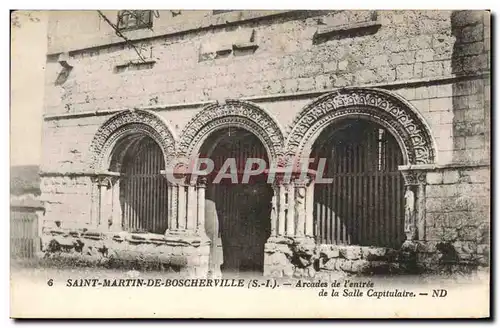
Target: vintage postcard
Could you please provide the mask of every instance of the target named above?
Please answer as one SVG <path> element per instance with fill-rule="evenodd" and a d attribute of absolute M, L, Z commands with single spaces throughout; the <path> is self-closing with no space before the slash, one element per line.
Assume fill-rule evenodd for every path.
<path fill-rule="evenodd" d="M 490 11 L 454 10 L 84 10 L 80 11 L 16 11 L 11 13 L 11 200 L 10 205 L 11 313 L 15 318 L 490 318 L 490 162 L 491 127 L 490 80 Z"/>

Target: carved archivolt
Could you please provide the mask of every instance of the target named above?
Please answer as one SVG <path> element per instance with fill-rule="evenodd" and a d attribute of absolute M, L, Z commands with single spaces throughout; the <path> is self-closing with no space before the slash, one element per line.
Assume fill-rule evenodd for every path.
<path fill-rule="evenodd" d="M 196 156 L 203 143 L 210 134 L 217 130 L 227 127 L 238 127 L 243 128 L 253 133 L 261 140 L 268 152 L 270 158 L 275 158 L 282 153 L 284 144 L 284 138 L 282 130 L 276 120 L 265 110 L 249 102 L 236 100 L 226 100 L 225 104 L 212 104 L 206 107 L 192 119 L 186 126 L 182 132 L 178 146 L 178 156 L 192 157 Z"/>
<path fill-rule="evenodd" d="M 427 125 L 424 120 L 410 104 L 402 98 L 384 90 L 351 87 L 341 89 L 320 97 L 305 107 L 299 114 L 292 124 L 286 142 L 287 153 L 291 156 L 308 157 L 314 142 L 324 128 L 336 120 L 342 118 L 358 117 L 368 119 L 383 125 L 394 134 L 402 149 L 406 164 L 429 164 L 435 161 L 434 143 Z"/>
<path fill-rule="evenodd" d="M 107 170 L 112 153 L 117 142 L 127 136 L 134 134 L 139 134 L 146 135 L 152 138 L 161 148 L 165 158 L 165 162 L 168 162 L 170 157 L 174 156 L 175 144 L 175 138 L 167 124 L 162 118 L 153 112 L 141 109 L 123 111 L 109 118 L 98 130 L 91 144 L 89 151 L 91 168 L 95 170 Z"/>

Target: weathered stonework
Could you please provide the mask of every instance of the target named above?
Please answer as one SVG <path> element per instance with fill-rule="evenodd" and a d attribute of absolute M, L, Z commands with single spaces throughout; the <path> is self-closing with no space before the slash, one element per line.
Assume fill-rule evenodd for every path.
<path fill-rule="evenodd" d="M 129 233 L 125 232 L 113 233 L 97 231 L 53 228 L 45 228 L 42 235 L 42 257 L 56 262 L 60 261 L 67 264 L 111 268 L 124 268 L 140 270 L 159 270 L 178 274 L 183 277 L 206 277 L 208 273 L 209 247 L 206 241 L 196 236 L 184 236 Z"/>
<path fill-rule="evenodd" d="M 405 160 L 400 170 L 417 204 L 410 212 L 415 223 L 403 216 L 400 222 L 409 223 L 408 240 L 398 249 L 350 245 L 316 245 L 310 228 L 306 239 L 297 236 L 270 238 L 265 246 L 264 274 L 279 277 L 332 277 L 338 274 L 362 274 L 465 270 L 489 264 L 490 198 L 490 13 L 470 11 L 236 11 L 217 15 L 202 11 L 183 11 L 175 17 L 161 15 L 153 24 L 153 31 L 139 30 L 126 32 L 129 39 L 142 49 L 147 49 L 147 64 L 140 69 L 119 69 L 137 61 L 137 54 L 100 21 L 97 13 L 86 12 L 80 17 L 62 12 L 51 13 L 49 49 L 47 60 L 41 198 L 46 203 L 44 250 L 46 256 L 80 258 L 101 265 L 109 265 L 115 261 L 135 262 L 139 259 L 191 275 L 204 276 L 208 269 L 208 245 L 190 244 L 188 235 L 146 236 L 127 233 L 100 232 L 96 235 L 82 231 L 97 231 L 98 193 L 99 174 L 108 174 L 112 160 L 121 161 L 114 147 L 132 134 L 150 136 L 163 152 L 167 171 L 174 158 L 186 161 L 197 152 L 212 132 L 225 127 L 240 127 L 252 132 L 262 141 L 270 160 L 284 167 L 296 157 L 307 157 L 322 129 L 343 118 L 363 119 L 378 123 L 395 136 Z M 298 233 L 304 234 L 305 223 L 311 215 L 304 185 L 296 185 L 297 193 L 288 186 L 281 186 L 283 194 L 297 195 Z M 71 63 L 72 68 L 64 81 L 56 80 L 61 71 L 61 58 Z M 179 207 L 179 191 L 190 186 L 172 186 L 171 208 Z M 236 33 L 226 33 L 227 22 L 238 28 Z M 52 228 L 57 223 L 69 231 Z M 78 33 L 74 33 L 73 24 L 78 24 Z"/>

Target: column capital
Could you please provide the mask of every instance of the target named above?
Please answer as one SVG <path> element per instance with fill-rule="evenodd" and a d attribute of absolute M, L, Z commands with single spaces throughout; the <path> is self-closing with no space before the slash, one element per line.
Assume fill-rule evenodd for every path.
<path fill-rule="evenodd" d="M 406 186 L 414 186 L 424 184 L 426 184 L 426 176 L 427 172 L 426 171 L 418 170 L 401 170 L 404 180 Z"/>
<path fill-rule="evenodd" d="M 207 183 L 207 177 L 204 175 L 197 175 L 189 173 L 184 173 L 174 172 L 170 170 L 162 170 L 161 173 L 162 176 L 167 179 L 167 184 L 174 186 L 189 186 L 206 187 Z"/>
<path fill-rule="evenodd" d="M 92 181 L 98 185 L 99 187 L 103 187 L 110 188 L 113 186 L 116 181 L 118 181 L 121 176 L 121 174 L 117 172 L 105 171 L 101 172 L 96 172 L 92 177 Z"/>
<path fill-rule="evenodd" d="M 302 171 L 299 169 L 288 168 L 278 167 L 273 170 L 269 170 L 265 171 L 268 175 L 274 177 L 273 184 L 278 186 L 281 185 L 288 185 L 293 183 L 296 187 L 301 180 L 306 185 L 310 184 L 314 180 L 316 175 L 316 171 L 310 169 L 306 171 Z"/>
<path fill-rule="evenodd" d="M 200 188 L 206 188 L 207 186 L 208 180 L 207 176 L 198 176 L 197 181 L 197 186 Z"/>

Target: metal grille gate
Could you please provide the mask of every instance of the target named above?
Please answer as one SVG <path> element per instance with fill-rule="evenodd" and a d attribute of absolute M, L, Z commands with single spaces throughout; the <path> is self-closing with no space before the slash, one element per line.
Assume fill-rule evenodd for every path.
<path fill-rule="evenodd" d="M 128 231 L 135 232 L 149 232 L 163 234 L 167 228 L 167 189 L 167 180 L 159 173 L 165 166 L 162 151 L 156 143 L 149 138 L 146 137 L 129 150 L 125 160 L 124 171 L 124 176 L 121 182 L 120 188 L 123 220 L 123 228 Z"/>
<path fill-rule="evenodd" d="M 11 258 L 20 258 L 24 259 L 29 258 L 33 258 L 37 249 L 39 248 L 38 223 L 37 216 L 33 209 L 29 208 L 16 208 L 11 210 L 10 235 L 10 252 Z"/>
<path fill-rule="evenodd" d="M 341 127 L 333 127 L 319 137 L 315 151 L 316 158 L 325 157 L 326 161 L 324 176 L 333 178 L 332 184 L 316 184 L 315 189 L 315 205 L 314 212 L 317 243 L 368 245 L 390 247 L 399 247 L 404 240 L 404 181 L 397 167 L 402 163 L 402 154 L 396 141 L 392 135 L 377 125 L 362 121 L 351 121 Z"/>

